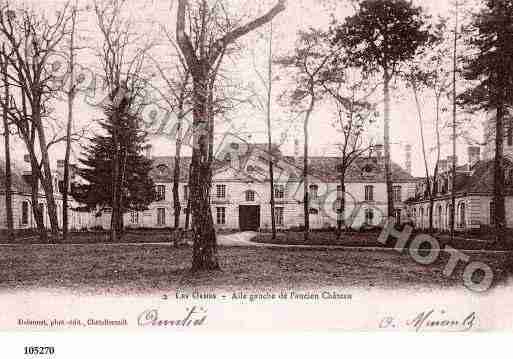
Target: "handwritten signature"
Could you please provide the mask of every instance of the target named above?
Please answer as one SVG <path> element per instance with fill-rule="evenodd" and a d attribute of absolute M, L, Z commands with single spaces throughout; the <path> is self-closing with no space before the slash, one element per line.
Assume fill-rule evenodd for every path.
<path fill-rule="evenodd" d="M 187 308 L 186 314 L 183 318 L 177 319 L 160 319 L 159 313 L 157 309 L 151 309 L 143 311 L 138 317 L 138 325 L 141 326 L 168 327 L 190 327 L 201 326 L 205 324 L 207 317 L 207 309 L 202 307 L 194 306 L 191 308 Z"/>
<path fill-rule="evenodd" d="M 430 310 L 419 313 L 412 318 L 407 320 L 401 320 L 391 316 L 384 317 L 379 324 L 379 329 L 400 329 L 404 327 L 412 329 L 418 332 L 427 330 L 440 331 L 469 331 L 475 327 L 478 319 L 477 314 L 473 312 L 465 316 L 458 317 L 449 315 L 445 310 L 436 310 L 432 309 Z"/>

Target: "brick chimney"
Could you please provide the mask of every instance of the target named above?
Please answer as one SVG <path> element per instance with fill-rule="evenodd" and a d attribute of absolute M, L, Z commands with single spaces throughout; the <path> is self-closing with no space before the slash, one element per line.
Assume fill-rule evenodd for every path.
<path fill-rule="evenodd" d="M 455 159 L 455 163 L 457 167 L 458 165 L 458 157 L 456 156 L 449 156 L 447 157 L 448 165 L 449 169 L 452 169 L 453 163 L 453 159 Z"/>
<path fill-rule="evenodd" d="M 229 154 L 230 164 L 231 167 L 236 170 L 241 170 L 240 165 L 241 167 L 240 160 L 240 152 L 239 154 L 240 148 L 240 144 L 235 142 L 231 142 L 233 143 L 230 143 L 230 150 Z"/>
<path fill-rule="evenodd" d="M 380 144 L 378 144 L 374 146 L 374 151 L 376 155 L 377 158 L 380 159 L 383 157 L 384 147 L 384 145 Z"/>
<path fill-rule="evenodd" d="M 441 159 L 438 164 L 440 174 L 448 171 L 450 167 L 449 164 L 449 162 L 450 161 Z"/>
<path fill-rule="evenodd" d="M 468 163 L 471 169 L 479 160 L 480 162 L 481 149 L 479 146 L 469 146 L 468 149 Z"/>
<path fill-rule="evenodd" d="M 145 153 L 146 158 L 151 160 L 152 158 L 152 145 L 149 144 L 144 147 Z"/>
<path fill-rule="evenodd" d="M 297 163 L 299 163 L 300 151 L 299 139 L 298 141 L 297 137 L 294 141 L 294 161 Z"/>
<path fill-rule="evenodd" d="M 408 143 L 405 147 L 405 168 L 407 172 L 411 175 L 412 173 L 412 162 L 411 158 L 412 154 L 412 146 L 409 144 Z"/>

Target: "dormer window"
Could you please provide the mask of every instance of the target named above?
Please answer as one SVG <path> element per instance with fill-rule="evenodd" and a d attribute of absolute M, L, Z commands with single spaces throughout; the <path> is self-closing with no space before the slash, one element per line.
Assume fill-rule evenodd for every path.
<path fill-rule="evenodd" d="M 310 185 L 309 188 L 309 194 L 312 199 L 317 199 L 318 197 L 318 185 Z"/>
<path fill-rule="evenodd" d="M 163 176 L 168 174 L 168 167 L 165 165 L 161 165 L 157 166 L 157 169 L 160 176 Z"/>

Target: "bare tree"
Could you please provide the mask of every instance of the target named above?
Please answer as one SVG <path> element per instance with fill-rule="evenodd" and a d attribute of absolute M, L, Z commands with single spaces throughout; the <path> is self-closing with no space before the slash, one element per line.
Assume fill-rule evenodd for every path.
<path fill-rule="evenodd" d="M 75 4 L 71 9 L 71 21 L 69 37 L 69 45 L 67 49 L 68 55 L 69 86 L 66 92 L 67 102 L 67 108 L 68 114 L 66 128 L 66 140 L 64 164 L 63 184 L 62 191 L 62 211 L 63 241 L 67 241 L 69 226 L 68 212 L 69 208 L 68 200 L 70 181 L 70 163 L 72 139 L 73 117 L 73 108 L 77 90 L 75 79 L 75 72 L 76 42 L 75 36 L 76 32 L 77 18 L 78 10 Z"/>
<path fill-rule="evenodd" d="M 340 159 L 337 170 L 339 177 L 340 192 L 337 225 L 337 229 L 340 234 L 343 228 L 348 229 L 345 220 L 345 213 L 346 175 L 349 168 L 367 152 L 373 151 L 374 146 L 372 140 L 368 135 L 368 129 L 374 122 L 378 114 L 376 110 L 376 104 L 371 102 L 371 97 L 376 91 L 379 85 L 374 83 L 371 79 L 361 74 L 356 68 L 342 68 L 343 61 L 334 69 L 330 69 L 331 74 L 330 81 L 324 83 L 324 87 L 335 103 L 337 116 L 334 126 L 342 136 L 342 143 L 338 145 Z"/>
<path fill-rule="evenodd" d="M 193 81 L 193 100 L 194 106 L 193 117 L 194 139 L 190 178 L 190 189 L 192 220 L 192 225 L 194 233 L 194 241 L 192 270 L 212 270 L 219 269 L 217 254 L 216 236 L 210 206 L 210 191 L 212 176 L 213 148 L 213 136 L 214 124 L 212 111 L 213 97 L 213 91 L 216 81 L 216 77 L 224 54 L 229 46 L 235 43 L 238 39 L 270 21 L 277 15 L 285 9 L 285 0 L 280 0 L 272 9 L 262 16 L 241 26 L 234 26 L 232 20 L 224 17 L 225 12 L 221 2 L 217 2 L 211 8 L 206 0 L 196 1 L 192 9 L 189 0 L 178 0 L 176 34 L 177 42 L 190 70 Z M 186 32 L 186 16 L 187 9 L 193 10 L 193 16 L 189 17 L 192 31 Z"/>
<path fill-rule="evenodd" d="M 3 111 L 4 140 L 5 152 L 5 198 L 6 211 L 7 229 L 7 240 L 14 240 L 14 226 L 13 217 L 12 182 L 11 163 L 10 148 L 10 122 L 7 107 L 3 106 Z M 4 85 L 4 101 L 7 102 L 10 97 L 9 91 L 8 70 L 8 62 L 7 55 L 5 51 L 5 45 L 3 45 L 0 60 L 2 68 L 2 73 Z"/>
<path fill-rule="evenodd" d="M 0 18 L 0 34 L 4 39 L 9 56 L 5 57 L 12 71 L 7 71 L 10 88 L 16 88 L 18 93 L 10 95 L 9 104 L 5 103 L 3 108 L 9 108 L 13 119 L 26 144 L 31 157 L 33 182 L 40 180 L 45 193 L 52 234 L 52 240 L 56 241 L 58 237 L 59 226 L 48 149 L 49 145 L 45 128 L 49 113 L 48 103 L 57 90 L 52 86 L 55 77 L 50 59 L 66 34 L 69 18 L 68 3 L 50 19 L 43 12 L 27 8 L 16 9 L 10 3 L 6 3 L 1 7 Z M 36 151 L 34 147 L 36 136 L 39 147 L 37 151 L 41 158 L 41 168 L 39 168 Z M 32 207 L 37 207 L 37 200 Z"/>
<path fill-rule="evenodd" d="M 184 136 L 184 119 L 189 115 L 192 110 L 192 106 L 190 106 L 191 90 L 191 78 L 190 71 L 183 56 L 180 52 L 176 43 L 169 32 L 163 26 L 162 28 L 168 43 L 172 48 L 176 54 L 177 60 L 173 59 L 175 63 L 171 68 L 164 68 L 156 59 L 152 58 L 161 78 L 165 84 L 166 91 L 161 90 L 159 86 L 153 87 L 158 93 L 160 98 L 165 104 L 168 110 L 176 115 L 177 120 L 172 132 L 175 138 L 175 150 L 173 174 L 173 189 L 174 225 L 175 229 L 179 228 L 181 209 L 179 188 L 181 173 L 182 151 Z M 189 207 L 187 203 L 186 214 L 188 217 Z"/>
<path fill-rule="evenodd" d="M 308 240 L 310 228 L 309 211 L 310 200 L 309 195 L 309 131 L 310 121 L 316 105 L 322 98 L 325 91 L 324 84 L 327 80 L 326 75 L 330 61 L 334 60 L 341 48 L 340 44 L 332 47 L 326 34 L 319 30 L 311 29 L 308 32 L 299 32 L 299 39 L 293 54 L 281 58 L 277 62 L 288 67 L 292 67 L 296 69 L 296 86 L 291 95 L 292 100 L 291 105 L 299 108 L 304 113 L 303 124 L 304 143 L 303 150 L 303 173 L 302 175 L 304 196 L 303 200 L 304 212 L 304 241 Z M 306 102 L 306 108 L 300 106 Z"/>

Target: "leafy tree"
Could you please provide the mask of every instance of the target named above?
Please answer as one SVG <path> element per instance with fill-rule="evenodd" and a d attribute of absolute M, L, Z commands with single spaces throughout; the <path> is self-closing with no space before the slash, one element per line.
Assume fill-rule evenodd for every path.
<path fill-rule="evenodd" d="M 79 161 L 82 165 L 78 170 L 78 174 L 88 183 L 75 185 L 72 192 L 73 197 L 90 209 L 113 207 L 113 182 L 115 181 L 119 184 L 120 202 L 120 212 L 125 213 L 130 210 L 139 211 L 146 210 L 149 204 L 155 200 L 155 193 L 154 184 L 149 175 L 153 162 L 142 154 L 146 143 L 146 135 L 139 127 L 140 119 L 126 110 L 126 106 L 122 103 L 117 106 L 113 104 L 106 107 L 105 112 L 106 118 L 100 121 L 100 125 L 105 131 L 105 135 L 97 135 L 90 139 L 90 144 Z M 118 144 L 119 161 L 124 171 L 118 171 L 119 178 L 115 179 L 113 170 L 115 157 L 114 132 L 117 128 Z M 122 221 L 119 221 L 117 231 L 121 231 L 123 226 Z M 120 173 L 124 173 L 122 179 Z"/>
<path fill-rule="evenodd" d="M 438 182 L 440 170 L 439 164 L 441 159 L 441 125 L 442 113 L 448 109 L 443 105 L 444 96 L 449 95 L 451 88 L 451 78 L 453 74 L 452 67 L 447 58 L 447 53 L 451 52 L 451 47 L 444 35 L 447 30 L 447 22 L 445 18 L 440 18 L 432 34 L 430 44 L 419 53 L 416 59 L 409 64 L 407 69 L 403 74 L 407 85 L 411 90 L 416 104 L 424 165 L 427 188 L 427 193 L 430 202 L 429 211 L 429 232 L 433 231 L 433 226 L 434 204 L 436 193 L 438 189 Z M 424 113 L 420 98 L 421 94 L 432 97 L 434 101 L 434 111 L 435 122 L 434 126 L 435 132 L 435 144 L 436 158 L 433 171 L 431 172 L 428 160 L 428 155 L 426 147 L 426 138 L 424 128 Z"/>
<path fill-rule="evenodd" d="M 345 19 L 344 23 L 335 26 L 336 35 L 335 42 L 340 42 L 344 45 L 354 66 L 359 67 L 368 72 L 379 72 L 383 75 L 384 114 L 384 141 L 385 173 L 387 189 L 387 207 L 389 216 L 394 213 L 391 173 L 390 146 L 390 86 L 391 82 L 399 72 L 402 65 L 414 57 L 418 49 L 422 47 L 429 38 L 429 33 L 425 28 L 426 22 L 421 8 L 413 6 L 410 0 L 364 0 L 359 5 L 356 14 Z"/>
<path fill-rule="evenodd" d="M 304 226 L 304 236 L 305 242 L 309 237 L 310 224 L 309 217 L 309 207 L 310 203 L 309 192 L 309 128 L 312 115 L 318 103 L 324 96 L 326 92 L 325 84 L 329 79 L 329 66 L 336 58 L 340 51 L 341 46 L 337 46 L 331 47 L 328 35 L 320 30 L 311 28 L 307 31 L 300 31 L 298 34 L 298 40 L 292 54 L 280 58 L 276 61 L 283 66 L 291 68 L 295 70 L 294 81 L 294 85 L 290 94 L 290 104 L 294 111 L 304 114 L 303 121 L 303 133 L 304 137 L 303 158 L 303 171 L 302 178 L 303 182 Z"/>
<path fill-rule="evenodd" d="M 345 222 L 346 199 L 346 187 L 345 182 L 348 169 L 366 152 L 372 151 L 374 147 L 373 141 L 368 137 L 368 129 L 375 121 L 378 114 L 375 103 L 370 101 L 377 88 L 376 81 L 357 70 L 348 66 L 343 62 L 338 62 L 336 66 L 329 70 L 329 81 L 325 82 L 324 86 L 336 106 L 336 117 L 333 126 L 342 137 L 342 142 L 338 145 L 339 161 L 337 171 L 339 178 L 340 193 L 338 210 L 337 231 L 341 234 L 343 228 L 347 229 L 349 224 Z"/>
<path fill-rule="evenodd" d="M 503 164 L 504 160 L 503 145 L 505 133 L 504 129 L 508 111 L 511 107 L 513 96 L 513 44 L 510 40 L 513 36 L 513 0 L 486 0 L 486 6 L 480 13 L 476 14 L 472 24 L 473 35 L 469 41 L 472 48 L 476 50 L 473 56 L 467 58 L 463 75 L 465 79 L 474 81 L 474 85 L 460 96 L 461 104 L 475 110 L 483 110 L 495 113 L 495 148 L 494 171 L 494 194 L 496 235 L 498 239 L 504 239 L 503 231 L 506 225 L 504 195 L 504 173 Z"/>

